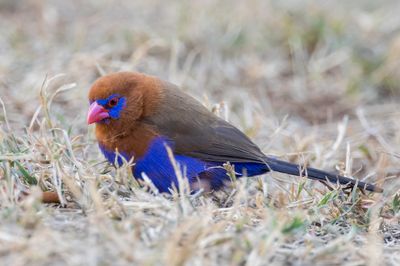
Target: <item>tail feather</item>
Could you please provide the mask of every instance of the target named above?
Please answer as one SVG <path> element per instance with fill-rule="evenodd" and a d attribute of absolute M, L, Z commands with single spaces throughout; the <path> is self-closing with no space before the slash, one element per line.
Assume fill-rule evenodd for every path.
<path fill-rule="evenodd" d="M 357 187 L 370 191 L 377 192 L 381 193 L 384 190 L 372 184 L 366 183 L 355 179 L 342 176 L 332 173 L 327 172 L 317 169 L 309 167 L 305 168 L 300 166 L 301 165 L 294 164 L 269 157 L 265 157 L 264 159 L 270 170 L 274 171 L 288 174 L 298 176 L 302 175 L 312 179 L 324 181 L 328 181 L 335 184 L 339 183 L 343 185 L 350 185 L 354 186 L 357 185 Z"/>

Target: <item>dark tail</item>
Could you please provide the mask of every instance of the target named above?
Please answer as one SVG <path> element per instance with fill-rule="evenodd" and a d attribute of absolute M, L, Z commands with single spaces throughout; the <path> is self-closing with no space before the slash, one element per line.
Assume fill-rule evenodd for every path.
<path fill-rule="evenodd" d="M 365 190 L 382 193 L 383 189 L 371 184 L 360 181 L 350 178 L 341 176 L 337 174 L 327 172 L 313 168 L 308 167 L 306 168 L 299 166 L 301 165 L 294 164 L 269 157 L 265 157 L 264 159 L 270 170 L 274 171 L 288 174 L 298 176 L 302 175 L 312 179 L 324 181 L 328 181 L 335 184 L 339 183 L 343 185 L 350 185 L 354 186 L 356 185 L 360 188 Z"/>

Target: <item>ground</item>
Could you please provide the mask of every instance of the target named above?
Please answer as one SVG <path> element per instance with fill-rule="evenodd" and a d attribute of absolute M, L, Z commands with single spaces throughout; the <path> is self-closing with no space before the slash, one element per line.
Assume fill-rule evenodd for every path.
<path fill-rule="evenodd" d="M 400 265 L 399 187 L 400 129 L 398 103 L 400 96 L 400 22 L 398 1 L 292 1 L 253 0 L 199 1 L 68 1 L 2 0 L 0 5 L 0 262 L 4 265 L 271 265 Z M 226 191 L 205 195 L 184 193 L 167 196 L 148 191 L 133 181 L 128 165 L 116 170 L 104 161 L 97 148 L 92 127 L 86 125 L 87 93 L 91 83 L 103 74 L 122 70 L 142 71 L 176 83 L 210 109 L 240 128 L 267 153 L 292 161 L 344 174 L 377 184 L 386 190 L 382 194 L 346 190 L 297 177 L 273 173 L 257 178 L 247 178 L 235 182 Z M 58 192 L 64 204 L 41 204 L 42 191 Z"/>

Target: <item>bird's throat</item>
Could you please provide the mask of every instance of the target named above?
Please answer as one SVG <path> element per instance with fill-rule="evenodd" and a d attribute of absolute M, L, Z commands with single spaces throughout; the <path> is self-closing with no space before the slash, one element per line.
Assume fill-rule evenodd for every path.
<path fill-rule="evenodd" d="M 146 124 L 139 124 L 135 127 L 131 128 L 127 127 L 124 129 L 115 130 L 115 129 L 110 130 L 109 125 L 96 125 L 96 137 L 99 143 L 106 151 L 113 152 L 117 151 L 122 154 L 129 159 L 133 156 L 136 160 L 141 158 L 146 152 L 149 146 L 154 139 L 159 136 L 155 132 L 152 127 Z"/>

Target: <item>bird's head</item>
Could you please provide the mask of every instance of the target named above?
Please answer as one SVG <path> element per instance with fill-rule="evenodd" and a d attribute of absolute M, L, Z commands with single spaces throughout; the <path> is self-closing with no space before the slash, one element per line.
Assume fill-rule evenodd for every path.
<path fill-rule="evenodd" d="M 134 125 L 137 120 L 149 113 L 154 109 L 160 95 L 160 86 L 158 80 L 150 76 L 133 72 L 119 72 L 104 76 L 95 81 L 90 90 L 89 95 L 89 99 L 90 105 L 87 118 L 87 124 L 95 123 L 99 126 L 116 129 Z"/>

